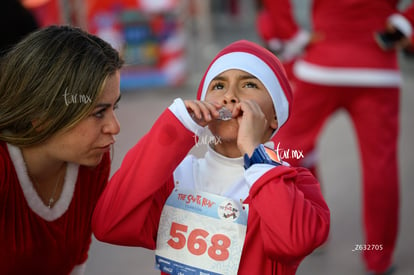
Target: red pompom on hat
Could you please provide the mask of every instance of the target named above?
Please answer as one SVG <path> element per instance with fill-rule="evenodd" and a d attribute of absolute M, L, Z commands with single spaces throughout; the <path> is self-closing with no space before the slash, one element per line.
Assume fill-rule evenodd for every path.
<path fill-rule="evenodd" d="M 242 70 L 253 75 L 261 81 L 268 91 L 272 99 L 278 122 L 278 128 L 275 132 L 288 120 L 293 97 L 290 85 L 285 71 L 283 66 L 275 55 L 266 49 L 252 42 L 244 40 L 240 40 L 232 43 L 220 51 L 212 61 L 202 79 L 198 88 L 197 97 L 198 100 L 204 100 L 208 86 L 214 77 L 227 70 L 234 69 Z"/>

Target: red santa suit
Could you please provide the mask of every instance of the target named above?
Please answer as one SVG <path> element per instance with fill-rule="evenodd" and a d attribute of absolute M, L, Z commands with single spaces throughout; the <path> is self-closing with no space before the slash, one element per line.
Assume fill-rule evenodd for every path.
<path fill-rule="evenodd" d="M 308 170 L 283 165 L 277 167 L 267 164 L 255 164 L 245 170 L 242 158 L 228 158 L 209 148 L 204 157 L 199 159 L 187 154 L 205 130 L 194 122 L 181 99 L 176 99 L 172 105 L 160 116 L 151 129 L 126 155 L 120 168 L 113 176 L 98 203 L 93 216 L 93 231 L 98 240 L 120 245 L 139 246 L 151 249 L 156 249 L 157 235 L 161 213 L 165 203 L 175 186 L 176 182 L 185 178 L 190 179 L 192 188 L 196 190 L 242 199 L 249 207 L 247 230 L 237 274 L 294 274 L 302 259 L 325 241 L 329 230 L 329 210 L 322 196 L 318 183 Z M 282 98 L 274 107 L 282 109 L 277 113 L 281 118 L 281 124 L 286 120 L 289 112 L 287 105 L 290 101 L 290 91 L 285 73 L 277 60 L 271 53 L 252 43 L 245 41 L 238 41 L 223 49 L 213 61 L 206 73 L 199 88 L 198 98 L 203 99 L 205 89 L 212 77 L 228 69 L 237 68 L 248 72 L 252 66 L 251 61 L 260 63 L 257 77 L 263 82 L 274 98 Z M 260 73 L 269 69 L 272 76 L 264 76 Z M 239 52 L 247 58 L 237 58 Z"/>
<path fill-rule="evenodd" d="M 390 267 L 398 231 L 399 199 L 399 184 L 397 160 L 397 146 L 399 127 L 399 107 L 401 78 L 395 50 L 384 51 L 377 44 L 374 38 L 374 33 L 383 30 L 388 22 L 400 30 L 413 41 L 414 5 L 401 14 L 397 10 L 398 0 L 356 0 L 316 0 L 312 2 L 311 22 L 313 30 L 318 36 L 301 53 L 310 36 L 296 24 L 292 15 L 291 3 L 287 0 L 264 0 L 264 11 L 258 18 L 258 31 L 267 42 L 277 44 L 287 64 L 287 68 L 292 68 L 292 80 L 294 84 L 294 108 L 288 124 L 275 136 L 274 141 L 286 150 L 294 148 L 302 150 L 305 158 L 297 161 L 290 160 L 292 164 L 308 167 L 316 174 L 317 154 L 315 146 L 323 125 L 330 115 L 340 109 L 346 110 L 350 116 L 358 138 L 363 176 L 363 214 L 366 244 L 375 245 L 383 245 L 383 250 L 362 251 L 368 270 L 382 272 Z"/>
<path fill-rule="evenodd" d="M 109 154 L 105 155 L 101 163 L 95 169 L 72 164 L 68 164 L 62 193 L 58 201 L 50 209 L 43 203 L 35 190 L 27 172 L 23 157 L 19 148 L 0 141 L 0 274 L 83 274 L 90 244 L 92 235 L 91 226 L 91 219 L 93 210 L 98 198 L 106 184 L 109 176 L 110 166 Z"/>

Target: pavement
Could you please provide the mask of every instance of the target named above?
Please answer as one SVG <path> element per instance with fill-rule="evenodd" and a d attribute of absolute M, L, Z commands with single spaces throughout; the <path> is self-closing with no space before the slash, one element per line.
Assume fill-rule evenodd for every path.
<path fill-rule="evenodd" d="M 319 145 L 321 163 L 320 172 L 325 198 L 331 210 L 331 230 L 328 243 L 321 249 L 307 257 L 299 267 L 297 275 L 315 274 L 322 275 L 335 275 L 364 274 L 364 269 L 360 253 L 352 251 L 356 244 L 363 244 L 361 217 L 361 174 L 355 136 L 349 119 L 345 113 L 338 112 L 328 122 L 322 133 Z M 252 7 L 247 0 L 242 0 L 241 17 L 235 18 L 220 14 L 213 18 L 211 38 L 207 41 L 196 30 L 192 31 L 188 43 L 189 69 L 188 80 L 182 87 L 149 89 L 124 92 L 117 113 L 121 126 L 121 132 L 117 137 L 117 142 L 115 147 L 112 172 L 118 168 L 126 152 L 146 133 L 163 110 L 169 106 L 175 97 L 194 98 L 196 93 L 197 85 L 206 66 L 218 50 L 234 40 L 247 39 L 260 42 L 254 30 L 254 18 L 252 14 Z M 400 61 L 404 82 L 401 97 L 401 130 L 399 140 L 399 153 L 401 200 L 399 237 L 395 253 L 396 275 L 414 275 L 414 264 L 412 252 L 414 248 L 414 221 L 412 212 L 414 211 L 414 187 L 413 183 L 414 173 L 414 147 L 413 143 L 414 135 L 414 58 L 408 59 L 401 57 Z M 93 239 L 86 270 L 86 275 L 155 275 L 160 273 L 154 267 L 154 252 L 142 248 L 117 246 L 103 243 Z M 203 154 L 203 148 L 198 147 L 191 152 L 198 155 Z"/>

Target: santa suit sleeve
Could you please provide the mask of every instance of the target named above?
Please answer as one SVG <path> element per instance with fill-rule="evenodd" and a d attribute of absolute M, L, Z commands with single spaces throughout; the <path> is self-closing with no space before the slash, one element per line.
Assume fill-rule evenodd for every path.
<path fill-rule="evenodd" d="M 189 115 L 183 113 L 175 115 L 171 110 L 176 104 L 183 105 L 182 101 L 176 101 L 170 108 L 164 111 L 147 134 L 127 153 L 119 169 L 115 172 L 99 200 L 94 212 L 92 224 L 94 234 L 98 240 L 120 245 L 139 246 L 154 249 L 159 219 L 163 205 L 174 185 L 172 176 L 175 169 L 184 158 L 195 143 L 194 133 L 187 128 L 176 116 L 187 116 L 184 120 L 191 124 Z"/>
<path fill-rule="evenodd" d="M 414 3 L 410 4 L 405 10 L 400 13 L 392 14 L 388 19 L 388 23 L 389 23 L 401 31 L 406 37 L 410 39 L 412 45 L 413 44 L 414 46 L 414 33 L 413 29 L 414 25 Z"/>
<path fill-rule="evenodd" d="M 310 253 L 327 239 L 329 233 L 330 223 L 330 212 L 321 192 L 319 183 L 313 175 L 306 169 L 287 166 L 281 166 L 270 168 L 269 165 L 257 164 L 246 170 L 246 179 L 252 183 L 249 196 L 249 203 L 256 213 L 260 225 L 260 229 L 266 254 L 271 258 L 289 261 L 304 257 Z"/>
<path fill-rule="evenodd" d="M 267 40 L 271 38 L 277 38 L 281 39 L 286 40 L 292 39 L 299 30 L 300 29 L 295 20 L 292 5 L 289 0 L 263 0 L 263 9 L 259 13 L 257 20 L 257 27 L 260 35 Z"/>
<path fill-rule="evenodd" d="M 263 0 L 263 8 L 259 12 L 256 19 L 256 28 L 260 37 L 262 38 L 268 48 L 276 53 L 277 53 L 279 59 L 288 66 L 287 64 L 299 56 L 310 40 L 310 36 L 309 32 L 298 25 L 295 19 L 292 4 L 289 0 Z"/>

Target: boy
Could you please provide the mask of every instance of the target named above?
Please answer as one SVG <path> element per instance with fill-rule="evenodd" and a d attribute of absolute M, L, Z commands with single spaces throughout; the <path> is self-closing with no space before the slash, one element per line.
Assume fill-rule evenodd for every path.
<path fill-rule="evenodd" d="M 158 268 L 167 274 L 183 274 L 196 271 L 212 274 L 294 274 L 301 260 L 326 240 L 329 230 L 329 210 L 322 196 L 319 183 L 306 169 L 291 167 L 280 161 L 275 152 L 264 145 L 288 119 L 292 95 L 284 70 L 275 56 L 263 48 L 249 41 L 237 41 L 224 48 L 214 59 L 207 70 L 199 86 L 197 100 L 176 100 L 160 117 L 146 136 L 127 154 L 121 167 L 114 175 L 99 202 L 93 217 L 93 231 L 99 240 L 120 245 L 139 246 L 156 250 L 156 263 Z M 194 145 L 194 135 L 204 136 L 206 125 L 214 138 L 204 157 L 200 159 L 187 154 Z"/>

